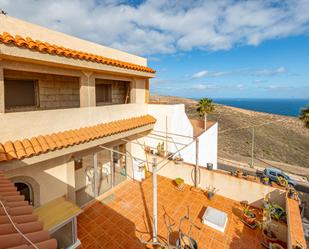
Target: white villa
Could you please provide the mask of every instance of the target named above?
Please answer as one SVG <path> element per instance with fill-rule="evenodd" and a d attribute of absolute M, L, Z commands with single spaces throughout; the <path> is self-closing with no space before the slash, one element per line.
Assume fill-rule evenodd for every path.
<path fill-rule="evenodd" d="M 157 148 L 164 151 L 162 157 L 169 155 L 169 159 L 182 158 L 184 162 L 205 167 L 208 163 L 213 164 L 213 169 L 217 168 L 217 124 L 213 123 L 205 130 L 202 124 L 197 121 L 190 121 L 186 115 L 183 104 L 171 105 L 149 104 L 149 80 L 155 76 L 155 71 L 147 66 L 147 59 L 110 48 L 38 26 L 4 15 L 0 15 L 0 168 L 5 175 L 25 197 L 45 223 L 45 227 L 64 247 L 77 246 L 79 242 L 75 231 L 71 241 L 61 242 L 63 232 L 68 232 L 65 225 L 71 222 L 74 231 L 76 221 L 75 217 L 83 210 L 79 209 L 89 202 L 110 190 L 128 178 L 142 180 L 145 176 L 145 164 L 138 159 L 147 160 L 146 148 L 150 149 L 152 154 L 158 153 Z M 73 211 L 66 214 L 58 206 L 68 207 Z M 17 241 L 8 240 L 8 247 L 18 246 Z M 198 163 L 196 157 L 196 147 L 198 147 Z M 50 218 L 55 215 L 60 217 Z"/>

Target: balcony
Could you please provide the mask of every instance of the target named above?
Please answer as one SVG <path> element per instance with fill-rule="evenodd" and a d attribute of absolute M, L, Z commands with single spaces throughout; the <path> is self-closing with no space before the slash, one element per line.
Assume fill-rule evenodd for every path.
<path fill-rule="evenodd" d="M 127 104 L 113 105 L 94 107 L 75 108 L 54 110 L 48 110 L 24 112 L 0 114 L 1 121 L 0 124 L 0 141 L 4 142 L 4 141 L 28 138 L 44 134 L 51 134 L 56 132 L 90 126 L 103 123 L 145 115 L 147 114 L 147 105 L 139 104 L 135 104 Z"/>

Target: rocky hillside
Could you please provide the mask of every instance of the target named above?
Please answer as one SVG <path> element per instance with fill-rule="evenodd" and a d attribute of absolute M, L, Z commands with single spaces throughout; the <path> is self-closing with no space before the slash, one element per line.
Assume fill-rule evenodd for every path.
<path fill-rule="evenodd" d="M 309 129 L 304 128 L 303 123 L 296 118 L 252 111 L 221 105 L 216 105 L 216 109 L 214 113 L 208 115 L 208 120 L 217 121 L 219 125 L 219 156 L 229 159 L 244 162 L 250 162 L 252 134 L 252 126 L 256 126 L 255 131 L 255 156 L 257 161 L 273 161 L 309 168 Z M 175 97 L 161 96 L 151 96 L 151 101 L 158 101 L 170 103 L 185 103 L 187 115 L 191 118 L 199 119 L 200 118 L 196 112 L 196 107 L 197 101 L 189 99 Z"/>

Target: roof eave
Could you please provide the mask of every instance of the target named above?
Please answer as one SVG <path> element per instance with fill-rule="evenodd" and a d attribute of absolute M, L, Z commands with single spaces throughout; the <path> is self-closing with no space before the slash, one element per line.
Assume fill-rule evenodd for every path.
<path fill-rule="evenodd" d="M 39 163 L 46 161 L 63 156 L 71 156 L 74 154 L 89 150 L 101 145 L 111 143 L 118 140 L 136 135 L 137 134 L 142 134 L 149 131 L 153 129 L 154 124 L 148 124 L 146 125 L 112 135 L 84 143 L 79 144 L 65 148 L 60 149 L 37 155 L 31 157 L 18 160 L 5 161 L 0 163 L 1 170 L 6 171 L 15 169 Z"/>
<path fill-rule="evenodd" d="M 29 62 L 38 64 L 54 66 L 72 69 L 76 70 L 87 71 L 98 72 L 131 76 L 147 78 L 153 78 L 157 75 L 154 73 L 146 72 L 124 68 L 108 65 L 103 64 L 95 62 L 77 59 L 43 53 L 23 48 L 1 44 L 0 42 L 0 58 L 11 60 Z"/>

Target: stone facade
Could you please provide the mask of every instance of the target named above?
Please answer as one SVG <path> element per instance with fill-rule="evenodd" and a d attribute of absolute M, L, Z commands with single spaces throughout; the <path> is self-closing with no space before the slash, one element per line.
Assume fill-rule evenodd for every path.
<path fill-rule="evenodd" d="M 38 84 L 37 96 L 38 100 L 37 107 L 30 107 L 11 109 L 7 111 L 42 110 L 50 109 L 69 108 L 80 107 L 79 90 L 79 77 L 71 77 L 59 75 L 46 74 L 27 72 L 8 70 L 4 70 L 4 79 L 30 79 L 37 80 Z"/>
<path fill-rule="evenodd" d="M 128 90 L 129 84 L 126 82 L 121 81 L 117 81 L 113 83 L 112 94 L 112 100 L 113 104 L 124 104 L 126 100 L 126 96 L 128 95 L 127 103 L 129 103 L 129 93 L 127 92 Z"/>
<path fill-rule="evenodd" d="M 129 86 L 130 86 L 129 82 L 123 81 L 112 80 L 102 79 L 97 79 L 95 80 L 96 84 L 112 84 L 112 103 L 109 104 L 121 104 L 130 103 L 130 98 Z M 105 104 L 99 103 L 96 104 L 99 105 L 103 105 Z"/>

